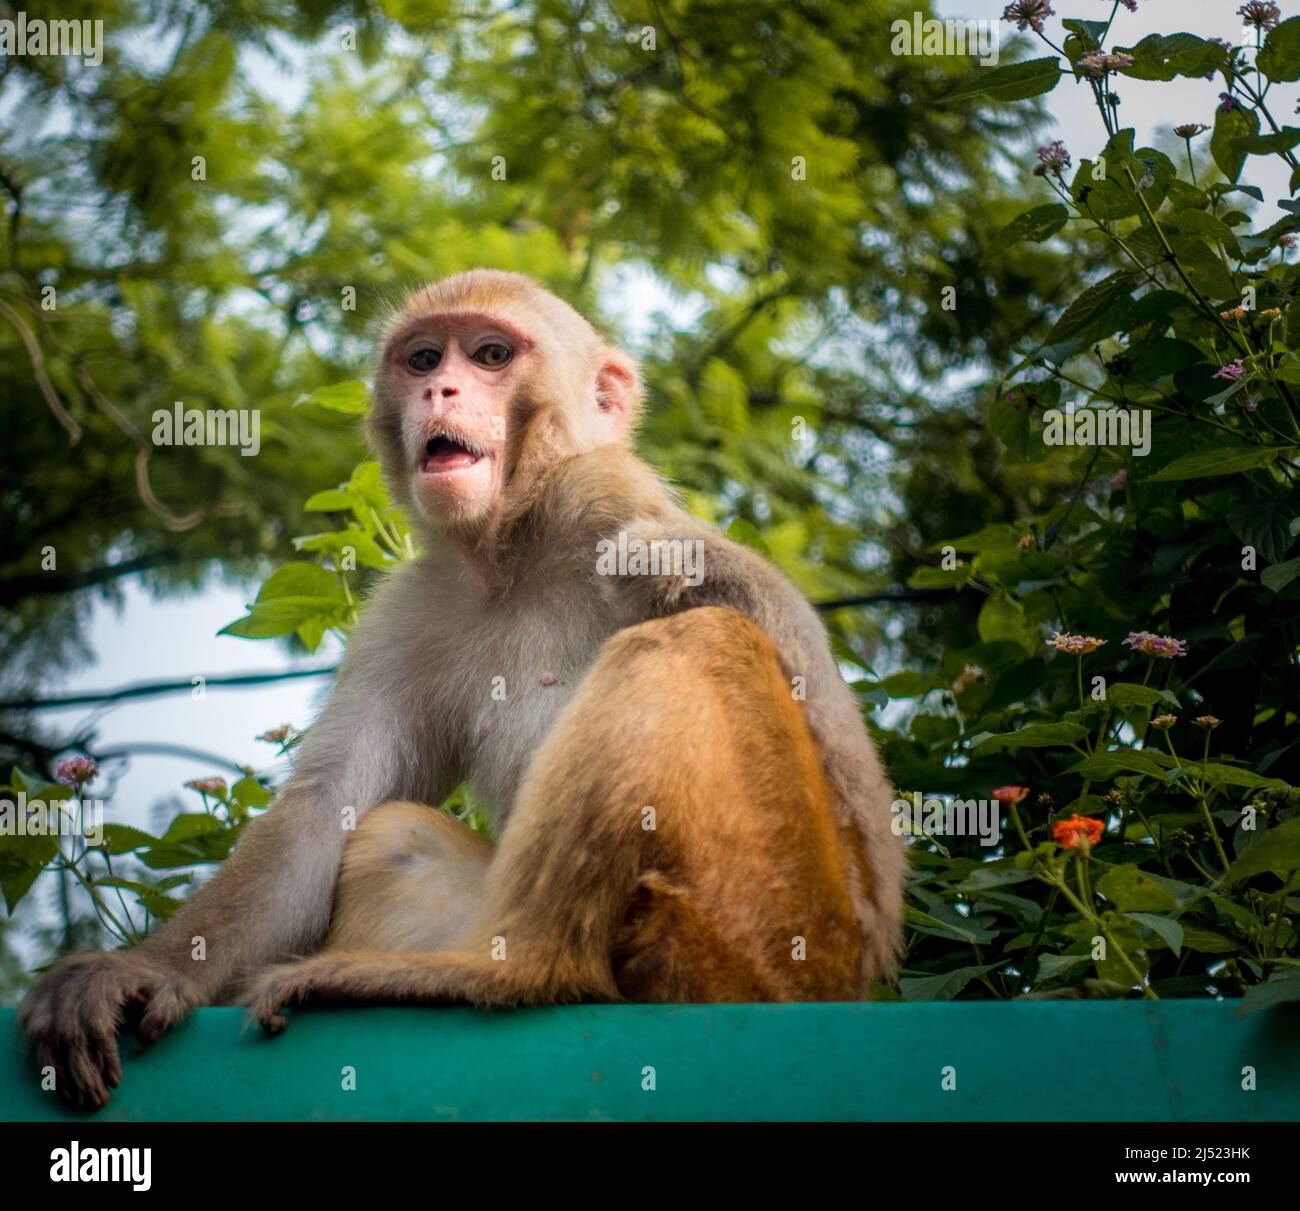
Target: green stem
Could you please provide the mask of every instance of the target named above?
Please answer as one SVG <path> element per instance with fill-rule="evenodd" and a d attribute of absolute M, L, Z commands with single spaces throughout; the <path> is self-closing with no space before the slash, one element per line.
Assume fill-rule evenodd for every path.
<path fill-rule="evenodd" d="M 1276 910 L 1274 915 L 1275 919 L 1269 941 L 1268 957 L 1271 961 L 1276 955 L 1278 935 L 1285 909 L 1290 887 L 1295 876 L 1295 870 L 1289 872 L 1280 894 Z"/>

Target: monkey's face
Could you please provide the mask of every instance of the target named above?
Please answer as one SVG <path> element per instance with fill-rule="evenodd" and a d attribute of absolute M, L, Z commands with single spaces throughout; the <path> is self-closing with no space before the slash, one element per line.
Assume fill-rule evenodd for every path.
<path fill-rule="evenodd" d="M 414 520 L 459 544 L 478 545 L 513 500 L 524 501 L 531 486 L 556 460 L 609 443 L 627 441 L 642 391 L 634 360 L 605 344 L 577 311 L 524 276 L 489 270 L 472 270 L 419 289 L 410 296 L 389 325 L 376 378 L 376 403 L 369 420 L 370 434 L 396 498 L 411 508 Z"/>
<path fill-rule="evenodd" d="M 418 317 L 390 339 L 385 359 L 384 376 L 411 484 L 411 504 L 430 521 L 460 528 L 478 523 L 490 513 L 500 494 L 512 403 L 528 371 L 534 343 L 520 328 L 498 316 L 471 312 Z"/>

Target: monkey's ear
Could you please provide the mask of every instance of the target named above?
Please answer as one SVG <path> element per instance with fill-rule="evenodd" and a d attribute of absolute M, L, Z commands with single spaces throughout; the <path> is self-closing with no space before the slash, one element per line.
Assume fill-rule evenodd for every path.
<path fill-rule="evenodd" d="M 638 419 L 642 396 L 642 387 L 639 373 L 635 362 L 619 350 L 607 350 L 596 378 L 596 403 L 601 412 L 617 423 L 620 428 L 634 425 Z"/>

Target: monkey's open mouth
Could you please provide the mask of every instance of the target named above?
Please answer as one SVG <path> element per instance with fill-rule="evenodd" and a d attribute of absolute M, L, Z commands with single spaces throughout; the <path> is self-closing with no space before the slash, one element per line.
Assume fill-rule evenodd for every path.
<path fill-rule="evenodd" d="M 464 469 L 477 463 L 483 455 L 457 439 L 447 435 L 439 435 L 430 438 L 426 444 L 425 452 L 420 465 L 422 473 L 437 474 Z"/>

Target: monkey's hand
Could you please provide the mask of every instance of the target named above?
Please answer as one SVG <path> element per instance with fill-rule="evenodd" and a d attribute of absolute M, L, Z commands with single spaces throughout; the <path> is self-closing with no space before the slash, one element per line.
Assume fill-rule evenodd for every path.
<path fill-rule="evenodd" d="M 29 1049 L 39 1066 L 54 1068 L 56 1088 L 65 1101 L 77 1109 L 100 1109 L 109 1101 L 109 1089 L 119 1085 L 122 1073 L 116 1034 L 129 1016 L 139 1039 L 148 1045 L 202 1000 L 197 991 L 166 964 L 138 950 L 84 952 L 66 957 L 37 984 L 20 1007 L 19 1020 Z"/>

